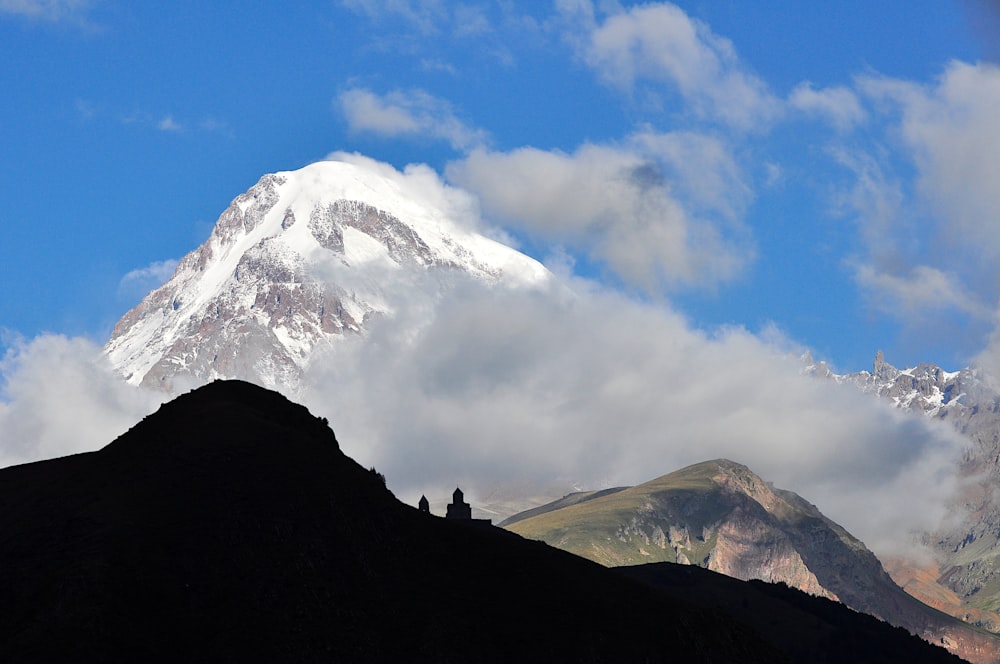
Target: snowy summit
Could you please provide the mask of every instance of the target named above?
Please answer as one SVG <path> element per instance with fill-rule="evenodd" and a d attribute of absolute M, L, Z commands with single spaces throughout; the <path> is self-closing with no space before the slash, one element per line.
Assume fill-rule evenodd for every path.
<path fill-rule="evenodd" d="M 129 382 L 168 388 L 180 374 L 201 382 L 221 377 L 250 379 L 261 384 L 294 389 L 314 350 L 353 334 L 363 334 L 373 317 L 392 316 L 401 302 L 438 297 L 464 279 L 506 288 L 532 288 L 550 283 L 551 275 L 540 263 L 476 231 L 459 214 L 472 215 L 470 202 L 448 199 L 452 192 L 414 187 L 420 180 L 354 155 L 343 155 L 344 161 L 317 162 L 299 170 L 265 175 L 250 189 L 236 198 L 219 218 L 207 242 L 181 260 L 172 278 L 119 320 L 105 350 L 113 365 Z"/>

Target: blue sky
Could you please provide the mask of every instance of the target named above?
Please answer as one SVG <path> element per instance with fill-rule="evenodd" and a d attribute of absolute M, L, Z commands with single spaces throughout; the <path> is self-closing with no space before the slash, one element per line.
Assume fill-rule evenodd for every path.
<path fill-rule="evenodd" d="M 989 358 L 1000 289 L 1000 115 L 996 4 L 954 0 L 817 3 L 791 1 L 646 3 L 363 0 L 287 3 L 129 3 L 116 0 L 0 0 L 0 175 L 4 239 L 0 246 L 0 324 L 8 338 L 52 332 L 104 342 L 116 320 L 205 237 L 228 202 L 268 172 L 297 168 L 342 149 L 394 164 L 427 163 L 449 182 L 479 196 L 484 214 L 539 260 L 570 256 L 577 273 L 683 314 L 699 330 L 738 325 L 760 335 L 775 330 L 846 371 L 866 368 L 879 347 L 896 366 L 932 360 L 949 368 Z"/>

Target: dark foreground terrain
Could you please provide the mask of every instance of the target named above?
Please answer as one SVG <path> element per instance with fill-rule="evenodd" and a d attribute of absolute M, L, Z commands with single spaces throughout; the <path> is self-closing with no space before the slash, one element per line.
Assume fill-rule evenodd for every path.
<path fill-rule="evenodd" d="M 101 451 L 0 470 L 0 661 L 207 661 L 480 662 L 537 661 L 564 662 L 728 662 L 839 661 L 824 629 L 814 642 L 798 623 L 768 629 L 689 601 L 703 592 L 696 577 L 689 587 L 663 590 L 644 570 L 634 578 L 501 530 L 435 518 L 397 502 L 379 476 L 343 456 L 328 425 L 275 393 L 238 381 L 219 381 L 165 405 Z M 888 651 L 896 661 L 959 661 L 947 653 L 880 622 L 847 633 L 856 643 L 849 661 L 884 661 Z M 780 598 L 759 607 L 785 620 Z M 781 638 L 794 629 L 794 642 Z"/>

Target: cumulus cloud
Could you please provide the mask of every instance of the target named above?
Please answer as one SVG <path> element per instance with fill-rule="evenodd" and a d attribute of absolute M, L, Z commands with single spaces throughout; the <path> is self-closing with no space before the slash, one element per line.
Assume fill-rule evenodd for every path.
<path fill-rule="evenodd" d="M 44 335 L 30 341 L 21 340 L 14 343 L 0 363 L 3 387 L 0 402 L 0 467 L 99 449 L 155 409 L 168 396 L 130 386 L 116 376 L 98 347 L 87 340 L 56 335 Z"/>
<path fill-rule="evenodd" d="M 468 126 L 457 118 L 449 103 L 433 96 L 422 90 L 393 91 L 381 96 L 365 88 L 351 88 L 337 96 L 336 104 L 353 132 L 368 132 L 385 137 L 398 137 L 403 136 L 444 140 L 456 150 L 464 150 L 485 144 L 489 138 L 485 131 Z"/>
<path fill-rule="evenodd" d="M 428 315 L 426 308 L 378 323 L 367 340 L 350 342 L 310 368 L 304 398 L 313 410 L 329 417 L 346 452 L 385 473 L 396 495 L 413 502 L 421 492 L 433 497 L 460 483 L 475 501 L 498 483 L 551 484 L 554 478 L 582 487 L 634 484 L 706 459 L 726 457 L 746 464 L 777 485 L 797 491 L 879 551 L 897 553 L 911 545 L 913 531 L 935 527 L 956 482 L 950 473 L 963 442 L 952 432 L 899 413 L 849 387 L 801 375 L 799 363 L 778 347 L 738 327 L 711 334 L 695 331 L 677 314 L 576 283 L 577 298 L 545 290 L 505 292 L 470 285 L 456 291 Z"/>
<path fill-rule="evenodd" d="M 789 96 L 789 103 L 792 107 L 804 112 L 825 118 L 841 131 L 848 130 L 864 122 L 866 118 L 866 113 L 854 91 L 842 86 L 833 87 L 817 90 L 808 82 L 803 82 L 795 88 Z"/>
<path fill-rule="evenodd" d="M 742 130 L 753 129 L 769 123 L 780 114 L 781 104 L 768 90 L 766 84 L 742 65 L 731 42 L 713 33 L 707 25 L 688 16 L 681 8 L 669 3 L 645 4 L 614 12 L 600 21 L 591 2 L 563 2 L 559 7 L 562 14 L 573 22 L 576 33 L 570 37 L 584 61 L 607 83 L 630 91 L 641 81 L 665 84 L 678 92 L 694 112 Z"/>
<path fill-rule="evenodd" d="M 500 229 L 489 226 L 482 220 L 478 201 L 475 196 L 460 188 L 451 186 L 443 182 L 435 170 L 424 164 L 409 164 L 401 171 L 386 163 L 381 162 L 361 154 L 338 151 L 328 154 L 325 158 L 332 161 L 341 161 L 362 167 L 395 183 L 399 188 L 401 197 L 438 211 L 465 228 L 503 241 L 507 244 L 511 244 Z"/>
<path fill-rule="evenodd" d="M 648 135 L 637 135 L 631 148 L 585 144 L 571 154 L 528 147 L 504 153 L 475 150 L 465 159 L 448 164 L 447 177 L 480 197 L 486 215 L 535 235 L 586 251 L 612 268 L 623 280 L 652 292 L 684 286 L 712 286 L 730 279 L 752 258 L 752 248 L 736 215 L 749 196 L 736 167 L 719 144 L 691 135 Z M 694 164 L 706 169 L 695 176 Z"/>

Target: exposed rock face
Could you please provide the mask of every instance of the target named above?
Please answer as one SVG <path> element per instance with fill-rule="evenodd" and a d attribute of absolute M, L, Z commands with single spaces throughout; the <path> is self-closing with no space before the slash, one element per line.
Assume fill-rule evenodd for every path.
<path fill-rule="evenodd" d="M 395 180 L 357 165 L 341 162 L 320 162 L 296 171 L 267 175 L 224 210 L 207 242 L 181 260 L 172 278 L 119 320 L 105 349 L 113 364 L 130 382 L 169 388 L 178 377 L 199 384 L 215 378 L 240 378 L 293 392 L 316 350 L 333 348 L 341 338 L 365 333 L 372 320 L 389 315 L 413 299 L 433 300 L 465 279 L 509 289 L 547 285 L 551 275 L 536 261 L 469 229 L 467 223 L 450 218 L 447 212 L 405 196 Z"/>
<path fill-rule="evenodd" d="M 966 368 L 956 372 L 948 372 L 933 364 L 923 363 L 914 368 L 900 370 L 887 363 L 880 350 L 876 355 L 872 370 L 843 375 L 832 374 L 824 365 L 810 362 L 807 371 L 858 387 L 864 391 L 889 400 L 901 409 L 950 423 L 961 433 L 969 438 L 970 444 L 960 463 L 962 473 L 968 480 L 960 503 L 953 506 L 955 518 L 948 529 L 927 536 L 939 555 L 937 577 L 931 578 L 927 567 L 916 569 L 902 561 L 893 561 L 892 567 L 898 579 L 905 579 L 909 591 L 948 612 L 991 630 L 1000 627 L 1000 617 L 996 613 L 1000 606 L 1000 495 L 997 490 L 1000 480 L 1000 394 L 992 388 L 976 368 Z"/>
<path fill-rule="evenodd" d="M 631 565 L 658 561 L 697 565 L 741 579 L 782 582 L 810 593 L 830 598 L 909 630 L 937 643 L 943 636 L 963 645 L 975 640 L 967 628 L 915 600 L 894 583 L 875 556 L 863 544 L 797 494 L 772 487 L 746 467 L 725 459 L 698 464 L 640 485 L 577 502 L 568 497 L 552 505 L 554 509 L 538 508 L 530 518 L 515 517 L 501 525 L 523 536 L 538 539 L 609 566 Z M 986 648 L 990 656 L 978 661 L 991 661 L 998 653 Z"/>

